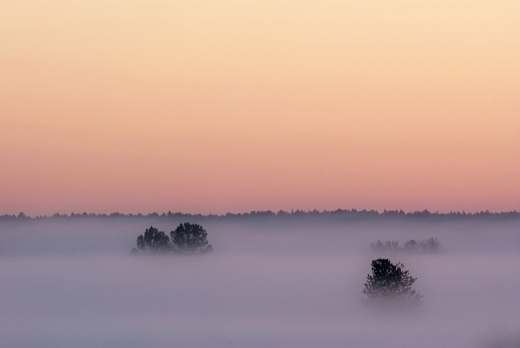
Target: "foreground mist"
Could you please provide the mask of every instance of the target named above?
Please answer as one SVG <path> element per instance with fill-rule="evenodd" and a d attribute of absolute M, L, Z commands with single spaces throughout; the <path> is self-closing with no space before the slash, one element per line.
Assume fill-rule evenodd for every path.
<path fill-rule="evenodd" d="M 3 221 L 0 226 L 0 343 L 6 347 L 439 347 L 511 347 L 520 330 L 520 302 L 518 296 L 520 285 L 520 221 L 481 221 L 429 222 L 399 221 L 317 222 L 207 221 L 202 223 L 215 252 L 202 256 L 129 257 L 129 252 L 135 245 L 136 237 L 151 225 L 169 233 L 181 221 L 112 219 L 95 219 L 83 220 Z M 394 262 L 403 262 L 417 280 L 415 288 L 424 295 L 425 305 L 415 314 L 376 315 L 360 305 L 361 292 L 372 260 L 381 256 L 387 257 Z M 370 244 L 377 241 L 396 240 L 402 244 L 411 239 L 422 240 L 437 237 L 445 252 L 434 254 L 387 253 L 383 255 L 371 249 Z"/>

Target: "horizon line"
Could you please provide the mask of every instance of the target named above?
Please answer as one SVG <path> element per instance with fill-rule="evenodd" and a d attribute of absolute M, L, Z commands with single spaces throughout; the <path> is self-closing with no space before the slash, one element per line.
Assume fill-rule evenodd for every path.
<path fill-rule="evenodd" d="M 160 213 L 156 212 L 146 213 L 122 213 L 118 212 L 104 213 L 89 213 L 85 212 L 81 213 L 55 213 L 51 215 L 27 215 L 23 211 L 18 214 L 6 214 L 0 215 L 0 220 L 13 219 L 27 219 L 31 220 L 36 219 L 65 218 L 87 217 L 92 218 L 114 218 L 118 217 L 122 218 L 126 217 L 143 218 L 161 218 L 184 217 L 211 218 L 232 218 L 258 216 L 278 216 L 325 215 L 343 215 L 347 214 L 356 215 L 384 216 L 405 217 L 421 216 L 444 217 L 501 216 L 520 216 L 520 212 L 516 210 L 506 211 L 491 211 L 487 210 L 475 211 L 451 211 L 447 212 L 431 211 L 427 209 L 410 211 L 405 211 L 401 209 L 390 210 L 364 209 L 359 210 L 355 208 L 347 209 L 339 208 L 335 210 L 314 210 L 291 209 L 291 211 L 280 210 L 276 211 L 266 210 L 254 210 L 246 212 L 229 212 L 222 214 L 205 214 L 199 213 L 173 212 L 170 210 Z"/>

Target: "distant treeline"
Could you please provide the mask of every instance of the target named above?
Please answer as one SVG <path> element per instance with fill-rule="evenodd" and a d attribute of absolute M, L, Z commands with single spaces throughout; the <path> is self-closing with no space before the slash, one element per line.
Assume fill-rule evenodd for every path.
<path fill-rule="evenodd" d="M 352 209 L 350 210 L 338 209 L 332 211 L 326 210 L 322 211 L 314 210 L 310 211 L 296 210 L 289 212 L 281 210 L 277 212 L 269 211 L 253 211 L 246 213 L 229 213 L 221 215 L 217 215 L 211 214 L 207 215 L 176 212 L 159 213 L 155 212 L 147 214 L 125 214 L 116 212 L 109 214 L 78 213 L 64 214 L 57 213 L 51 216 L 42 215 L 33 217 L 25 215 L 23 212 L 16 215 L 0 215 L 0 221 L 13 220 L 19 221 L 24 220 L 63 219 L 89 219 L 93 218 L 100 219 L 163 219 L 199 221 L 215 221 L 274 220 L 318 220 L 322 219 L 343 221 L 394 220 L 448 221 L 476 219 L 503 220 L 513 220 L 520 219 L 520 212 L 515 211 L 507 212 L 491 212 L 487 211 L 470 213 L 462 212 L 451 212 L 447 213 L 431 212 L 427 210 L 410 212 L 405 212 L 402 210 L 385 210 L 382 212 L 375 210 L 360 210 Z"/>

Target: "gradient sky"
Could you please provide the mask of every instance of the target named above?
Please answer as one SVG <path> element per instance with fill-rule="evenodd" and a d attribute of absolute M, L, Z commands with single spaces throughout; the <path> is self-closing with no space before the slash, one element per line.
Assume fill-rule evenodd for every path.
<path fill-rule="evenodd" d="M 224 213 L 228 211 L 355 208 L 420 210 L 520 210 L 520 0 L 398 0 L 392 1 L 172 0 L 57 0 L 35 1 L 1 0 L 0 9 L 0 214 L 25 212 L 31 215 L 78 212 L 131 212 L 172 211 Z"/>

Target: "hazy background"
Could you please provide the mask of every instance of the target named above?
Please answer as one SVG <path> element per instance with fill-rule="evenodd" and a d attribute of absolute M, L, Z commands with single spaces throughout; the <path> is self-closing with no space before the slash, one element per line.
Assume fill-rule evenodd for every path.
<path fill-rule="evenodd" d="M 520 211 L 520 2 L 516 0 L 411 0 L 379 1 L 293 0 L 124 0 L 0 0 L 0 214 L 109 213 L 140 213 L 176 211 L 207 214 L 267 210 L 402 209 L 406 211 Z M 502 339 L 513 341 L 520 331 L 519 223 L 513 219 L 465 219 L 425 223 L 400 220 L 343 222 L 319 220 L 204 222 L 215 252 L 204 257 L 133 258 L 128 256 L 137 236 L 152 224 L 169 232 L 181 221 L 158 219 L 16 219 L 0 218 L 0 345 L 7 347 L 299 347 L 488 347 Z M 372 259 L 380 256 L 370 251 L 370 243 L 382 240 L 424 239 L 437 236 L 447 252 L 437 255 L 384 255 L 406 264 L 428 302 L 416 317 L 376 317 L 360 308 L 359 299 Z"/>
<path fill-rule="evenodd" d="M 520 210 L 520 100 L 520 2 L 516 0 L 398 0 L 394 1 L 278 0 L 168 1 L 162 0 L 24 1 L 2 0 L 0 10 L 0 213 L 16 214 L 21 211 L 32 215 L 77 212 L 124 212 L 181 211 L 197 213 L 224 213 L 231 211 L 349 208 L 423 210 Z"/>
<path fill-rule="evenodd" d="M 203 223 L 215 252 L 201 257 L 130 257 L 129 252 L 137 236 L 152 224 L 169 233 L 181 221 L 158 219 L 77 219 L 0 222 L 0 340 L 4 346 L 19 347 L 339 347 L 489 347 L 501 340 L 513 340 L 520 331 L 518 291 L 520 287 L 520 223 L 476 221 L 442 222 L 365 221 L 361 222 L 306 221 L 208 222 Z M 426 303 L 419 313 L 411 316 L 376 316 L 360 307 L 359 301 L 371 260 L 386 256 L 393 262 L 403 262 L 412 275 L 418 278 L 415 288 L 425 295 Z M 397 240 L 402 244 L 411 238 L 421 240 L 437 236 L 446 251 L 440 254 L 378 254 L 370 250 L 370 243 L 380 240 Z"/>

